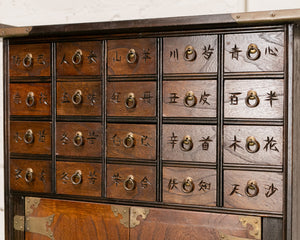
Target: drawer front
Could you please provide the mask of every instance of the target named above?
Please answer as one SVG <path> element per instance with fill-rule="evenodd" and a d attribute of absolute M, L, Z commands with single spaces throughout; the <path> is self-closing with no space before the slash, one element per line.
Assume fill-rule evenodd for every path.
<path fill-rule="evenodd" d="M 150 74 L 156 74 L 156 39 L 152 38 L 148 39 L 131 39 L 113 40 L 109 40 L 107 44 L 108 44 L 108 75 L 119 75 Z"/>
<path fill-rule="evenodd" d="M 57 138 L 56 147 L 56 154 L 58 155 L 80 157 L 101 157 L 101 124 L 97 123 L 69 122 L 58 122 L 56 125 L 56 140 Z"/>
<path fill-rule="evenodd" d="M 284 88 L 284 84 L 283 79 L 275 80 L 272 79 L 268 80 L 226 80 L 225 83 L 224 108 L 224 114 L 225 118 L 283 118 L 283 110 Z"/>
<path fill-rule="evenodd" d="M 185 73 L 208 73 L 217 72 L 217 58 L 218 54 L 217 45 L 217 35 L 208 35 L 206 36 L 175 37 L 164 38 L 163 43 L 163 68 L 164 74 Z"/>
<path fill-rule="evenodd" d="M 190 161 L 201 162 L 205 162 L 216 163 L 216 126 L 208 125 L 185 125 L 163 124 L 163 160 Z"/>
<path fill-rule="evenodd" d="M 282 72 L 284 69 L 284 32 L 263 32 L 261 33 L 231 34 L 225 35 L 225 49 L 224 56 L 225 61 L 224 72 L 249 72 L 272 71 L 277 71 Z"/>
<path fill-rule="evenodd" d="M 216 89 L 217 81 L 213 80 L 209 80 L 205 81 L 163 81 L 163 116 L 166 117 L 216 117 L 216 105 L 217 93 Z"/>
<path fill-rule="evenodd" d="M 51 122 L 26 122 L 16 121 L 14 122 L 10 122 L 10 152 L 20 154 L 18 153 L 29 154 L 44 154 L 51 155 Z"/>
<path fill-rule="evenodd" d="M 141 125 L 137 124 L 107 124 L 107 158 L 120 158 L 141 159 L 145 159 L 156 160 L 156 125 L 145 124 Z"/>
<path fill-rule="evenodd" d="M 47 193 L 51 193 L 51 161 L 29 160 L 24 160 L 10 159 L 10 186 L 12 190 L 19 191 L 40 192 Z"/>
<path fill-rule="evenodd" d="M 156 197 L 156 170 L 155 166 L 147 166 L 127 165 L 107 164 L 107 197 L 111 198 L 130 199 L 148 201 L 155 201 Z"/>
<path fill-rule="evenodd" d="M 60 162 L 60 161 L 56 163 L 56 183 L 57 193 L 60 194 L 81 195 L 84 196 L 94 196 L 101 197 L 101 164 L 99 163 L 65 162 Z"/>
<path fill-rule="evenodd" d="M 163 201 L 167 203 L 191 204 L 195 205 L 212 206 L 216 206 L 216 170 L 210 169 L 191 168 L 173 167 L 163 167 Z"/>
<path fill-rule="evenodd" d="M 282 213 L 283 187 L 283 177 L 282 173 L 263 172 L 247 171 L 224 170 L 224 206 L 230 208 L 253 210 L 269 211 Z"/>
<path fill-rule="evenodd" d="M 45 77 L 50 76 L 50 71 L 51 73 L 50 67 L 51 63 L 50 52 L 50 44 L 46 43 L 44 44 L 34 44 L 14 45 L 10 45 L 9 54 L 9 67 L 10 65 L 9 73 L 11 77 L 32 76 L 41 76 Z"/>
<path fill-rule="evenodd" d="M 79 116 L 77 115 L 86 116 L 101 116 L 101 82 L 57 82 L 57 115 L 68 115 Z"/>
<path fill-rule="evenodd" d="M 279 126 L 224 126 L 224 163 L 250 164 L 265 165 L 282 165 L 283 155 L 283 128 Z"/>
<path fill-rule="evenodd" d="M 137 116 L 152 117 L 156 116 L 156 82 L 109 82 L 107 85 L 107 116 Z"/>
<path fill-rule="evenodd" d="M 10 114 L 13 115 L 51 115 L 51 83 L 27 83 L 25 84 L 10 84 Z"/>
<path fill-rule="evenodd" d="M 69 76 L 86 75 L 90 76 L 93 75 L 100 75 L 101 71 L 100 72 L 101 64 L 101 49 L 102 43 L 99 41 L 88 41 L 84 42 L 71 42 L 57 43 L 57 65 L 56 63 L 57 71 L 57 76 L 66 76 L 71 75 Z"/>

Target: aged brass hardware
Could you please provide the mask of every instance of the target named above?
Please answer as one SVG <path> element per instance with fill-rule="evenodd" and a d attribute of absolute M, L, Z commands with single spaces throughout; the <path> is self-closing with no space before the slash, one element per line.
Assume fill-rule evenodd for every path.
<path fill-rule="evenodd" d="M 82 50 L 78 49 L 79 50 L 76 50 L 74 55 L 72 57 L 72 63 L 75 65 L 77 65 L 81 63 L 82 61 Z"/>
<path fill-rule="evenodd" d="M 251 108 L 253 108 L 259 105 L 260 101 L 259 97 L 258 96 L 256 91 L 250 90 L 249 92 L 248 90 L 247 96 L 245 100 L 246 105 Z M 251 103 L 252 102 L 254 103 Z"/>
<path fill-rule="evenodd" d="M 126 134 L 128 135 L 123 139 L 123 146 L 126 148 L 130 148 L 134 147 L 135 143 L 135 140 L 133 136 L 133 133 L 129 132 L 131 133 Z"/>
<path fill-rule="evenodd" d="M 73 185 L 77 185 L 81 183 L 82 181 L 82 174 L 81 170 L 76 170 L 75 172 L 71 177 L 71 181 Z"/>
<path fill-rule="evenodd" d="M 112 205 L 111 207 L 112 211 L 117 218 L 119 213 L 122 217 L 119 222 L 127 228 L 129 228 L 129 223 L 130 211 L 130 207 L 124 206 L 120 206 Z"/>
<path fill-rule="evenodd" d="M 184 137 L 180 144 L 180 147 L 182 151 L 189 151 L 193 149 L 193 142 L 190 136 L 189 137 L 188 135 Z"/>
<path fill-rule="evenodd" d="M 78 131 L 78 133 L 77 131 L 73 139 L 73 144 L 77 147 L 78 147 L 82 146 L 84 142 L 83 139 L 82 132 Z"/>
<path fill-rule="evenodd" d="M 33 181 L 33 169 L 29 168 L 27 168 L 25 174 L 24 178 L 27 183 L 29 183 Z"/>
<path fill-rule="evenodd" d="M 134 93 L 129 93 L 127 99 L 126 97 L 125 104 L 126 108 L 131 109 L 136 107 L 136 101 Z"/>
<path fill-rule="evenodd" d="M 130 49 L 127 54 L 126 59 L 128 63 L 132 64 L 136 62 L 137 62 L 137 57 L 138 57 L 136 52 L 135 49 Z"/>
<path fill-rule="evenodd" d="M 257 141 L 255 137 L 251 136 L 249 136 L 248 138 L 247 136 L 246 143 L 245 147 L 246 149 L 249 153 L 255 153 L 259 151 L 260 147 L 260 145 L 258 141 Z M 254 147 L 254 148 L 251 147 L 255 146 Z"/>
<path fill-rule="evenodd" d="M 195 187 L 194 183 L 191 177 L 187 177 L 184 181 L 182 185 L 183 192 L 186 193 L 190 193 L 194 191 L 194 187 Z"/>
<path fill-rule="evenodd" d="M 75 105 L 79 105 L 82 101 L 82 94 L 81 90 L 76 90 L 73 96 L 72 97 L 72 103 Z"/>
<path fill-rule="evenodd" d="M 194 61 L 196 59 L 197 55 L 197 54 L 193 46 L 190 45 L 185 48 L 184 56 L 184 60 L 187 61 Z"/>
<path fill-rule="evenodd" d="M 191 107 L 195 106 L 197 102 L 197 98 L 196 97 L 192 91 L 188 91 L 185 96 L 184 101 L 184 105 L 187 107 Z"/>
<path fill-rule="evenodd" d="M 34 138 L 33 131 L 30 129 L 28 129 L 25 134 L 24 137 L 24 142 L 27 144 L 32 144 L 34 142 Z"/>
<path fill-rule="evenodd" d="M 31 53 L 30 53 L 26 54 L 26 55 L 23 59 L 23 66 L 26 68 L 28 68 L 32 66 L 33 62 L 33 58 Z"/>
<path fill-rule="evenodd" d="M 129 175 L 123 183 L 124 189 L 127 191 L 131 191 L 135 189 L 136 187 L 136 180 L 135 182 L 134 177 L 133 175 Z"/>
<path fill-rule="evenodd" d="M 34 104 L 35 103 L 34 94 L 33 92 L 29 92 L 27 95 L 25 102 L 28 107 L 32 107 Z"/>
<path fill-rule="evenodd" d="M 256 44 L 251 43 L 248 47 L 247 53 L 247 57 L 249 60 L 253 60 L 254 61 L 260 58 L 261 54 L 261 52 L 257 46 Z"/>
<path fill-rule="evenodd" d="M 249 180 L 247 183 L 245 190 L 246 195 L 249 197 L 253 197 L 257 196 L 259 192 L 259 188 L 256 181 L 252 180 Z"/>

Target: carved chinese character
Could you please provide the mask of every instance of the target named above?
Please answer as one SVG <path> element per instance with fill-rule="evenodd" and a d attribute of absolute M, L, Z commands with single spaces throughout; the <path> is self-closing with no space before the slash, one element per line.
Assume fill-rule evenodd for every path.
<path fill-rule="evenodd" d="M 141 138 L 141 144 L 144 146 L 151 147 L 151 146 L 148 141 L 149 140 L 148 136 L 144 136 L 144 134 Z"/>
<path fill-rule="evenodd" d="M 116 186 L 122 182 L 122 179 L 120 175 L 118 174 L 120 173 L 115 173 L 112 177 L 113 181 L 116 185 Z"/>
<path fill-rule="evenodd" d="M 151 104 L 151 98 L 153 98 L 153 96 L 152 96 L 150 91 L 146 91 L 145 93 L 144 91 L 144 95 L 141 99 L 145 102 L 143 103 L 147 103 Z"/>
<path fill-rule="evenodd" d="M 269 54 L 270 55 L 274 56 L 278 56 L 278 49 L 275 47 L 272 49 L 269 45 L 266 49 L 265 47 L 265 55 Z"/>
<path fill-rule="evenodd" d="M 115 57 L 113 57 L 113 61 L 116 62 L 121 61 L 121 56 L 118 56 L 118 52 L 116 50 Z"/>
<path fill-rule="evenodd" d="M 171 136 L 169 141 L 167 141 L 169 142 L 167 143 L 172 145 L 172 149 L 174 149 L 174 147 L 177 143 L 178 141 L 177 137 L 178 139 L 178 136 L 175 136 L 174 132 L 172 132 L 172 136 Z"/>
<path fill-rule="evenodd" d="M 171 178 L 169 181 L 168 185 L 168 189 L 171 190 L 175 189 L 173 188 L 179 189 L 177 188 L 178 182 L 179 181 L 175 178 Z"/>
<path fill-rule="evenodd" d="M 15 169 L 15 177 L 17 181 L 19 179 L 22 178 L 21 174 L 23 170 L 19 168 Z"/>
<path fill-rule="evenodd" d="M 40 177 L 40 179 L 45 185 L 46 183 L 46 178 L 45 180 L 46 173 L 44 169 L 42 169 Z"/>
<path fill-rule="evenodd" d="M 150 186 L 151 184 L 147 178 L 146 176 L 142 179 L 141 184 L 142 188 L 147 188 L 149 184 Z"/>
<path fill-rule="evenodd" d="M 66 59 L 65 53 L 60 64 L 66 63 L 64 64 L 69 64 L 67 60 Z"/>
<path fill-rule="evenodd" d="M 38 64 L 40 64 L 45 65 L 46 63 L 46 61 L 44 59 L 44 55 L 38 55 L 37 60 Z"/>
<path fill-rule="evenodd" d="M 175 50 L 171 51 L 170 52 L 170 58 L 172 58 L 172 57 L 177 60 L 178 60 L 178 49 L 176 48 Z"/>
<path fill-rule="evenodd" d="M 206 46 L 204 46 L 202 55 L 204 55 L 204 57 L 206 60 L 210 60 L 209 59 L 213 53 L 214 49 L 212 48 L 211 47 L 210 43 L 208 47 Z"/>
<path fill-rule="evenodd" d="M 71 140 L 67 137 L 67 133 L 64 132 L 61 139 L 60 140 L 62 143 L 62 145 L 65 145 L 69 143 L 70 141 Z"/>
<path fill-rule="evenodd" d="M 145 63 L 147 59 L 151 59 L 150 55 L 149 57 L 150 53 L 150 49 L 148 48 L 147 50 L 143 49 L 143 55 L 142 59 L 144 59 Z"/>
<path fill-rule="evenodd" d="M 236 45 L 236 43 L 233 49 L 232 47 L 232 50 L 230 52 L 232 55 L 232 59 L 237 59 L 237 61 L 239 57 L 239 53 L 243 51 L 239 49 Z"/>
<path fill-rule="evenodd" d="M 16 134 L 14 136 L 15 142 L 18 143 L 20 141 L 22 141 L 22 137 L 20 137 L 18 132 L 16 132 Z"/>
<path fill-rule="evenodd" d="M 210 136 L 206 137 L 208 138 L 202 137 L 201 141 L 200 139 L 199 142 L 202 142 L 202 150 L 208 150 L 209 148 L 209 142 L 210 142 L 214 141 L 210 139 Z"/>
<path fill-rule="evenodd" d="M 275 187 L 273 183 L 271 184 L 273 185 L 267 185 L 265 189 L 266 189 L 265 197 L 266 196 L 268 198 L 272 196 L 277 190 L 278 192 L 278 188 Z"/>
<path fill-rule="evenodd" d="M 48 105 L 47 99 L 47 95 L 45 93 L 41 92 L 40 95 L 39 101 L 41 105 L 42 104 Z"/>
<path fill-rule="evenodd" d="M 280 152 L 279 151 L 277 147 L 276 148 L 277 142 L 274 138 L 275 137 L 267 137 L 267 139 L 263 141 L 267 142 L 266 143 L 266 144 L 263 149 L 265 149 L 267 152 L 269 148 L 269 150 Z"/>
<path fill-rule="evenodd" d="M 207 101 L 209 96 L 211 95 L 209 94 L 207 94 L 204 90 L 204 94 L 201 94 L 201 97 L 199 103 L 202 103 L 203 105 L 206 104 L 210 105 L 211 104 Z"/>
<path fill-rule="evenodd" d="M 67 92 L 64 92 L 62 98 L 61 97 L 62 101 L 60 102 L 65 103 L 70 103 L 69 96 Z"/>
<path fill-rule="evenodd" d="M 269 91 L 271 92 L 266 94 L 268 95 L 267 98 L 265 100 L 270 102 L 270 106 L 272 107 L 272 105 L 273 101 L 274 101 L 278 100 L 277 95 L 275 91 L 273 92 L 274 91 Z"/>
<path fill-rule="evenodd" d="M 201 180 L 199 184 L 198 183 L 199 188 L 199 192 L 200 191 L 206 192 L 206 190 L 210 190 L 211 188 L 211 183 L 206 182 L 202 180 Z"/>
<path fill-rule="evenodd" d="M 118 137 L 117 134 L 114 134 L 113 138 L 112 136 L 113 144 L 113 145 L 118 146 L 122 145 L 121 144 L 121 138 Z"/>
<path fill-rule="evenodd" d="M 233 148 L 233 149 L 235 152 L 237 148 L 239 148 L 243 149 L 243 147 L 242 147 L 238 144 L 242 142 L 238 140 L 237 139 L 236 135 L 235 135 L 233 140 L 230 140 L 234 142 L 228 147 Z"/>
<path fill-rule="evenodd" d="M 68 173 L 67 172 L 63 172 L 61 175 L 61 179 L 63 182 L 63 184 L 67 184 L 68 179 L 69 181 Z"/>
<path fill-rule="evenodd" d="M 38 136 L 39 134 L 39 142 L 45 142 L 45 138 L 46 134 L 45 133 L 45 129 L 41 130 L 43 131 L 39 131 Z"/>
<path fill-rule="evenodd" d="M 88 134 L 88 138 L 87 139 L 89 144 L 94 144 L 95 141 L 99 135 L 95 133 L 97 132 L 94 131 L 89 131 Z"/>
<path fill-rule="evenodd" d="M 18 56 L 12 56 L 12 60 L 13 64 L 17 65 L 18 66 L 19 66 L 21 62 L 21 58 Z"/>
<path fill-rule="evenodd" d="M 21 104 L 22 103 L 21 98 L 18 92 L 13 96 L 13 100 L 15 104 Z"/>
<path fill-rule="evenodd" d="M 97 63 L 97 59 L 96 61 L 97 55 L 93 52 L 95 51 L 90 51 L 90 54 L 88 56 L 89 64 L 93 63 Z"/>
<path fill-rule="evenodd" d="M 238 105 L 238 100 L 239 100 L 237 95 L 240 95 L 242 93 L 240 92 L 237 92 L 233 93 L 229 93 L 231 94 L 230 99 L 230 105 Z"/>
<path fill-rule="evenodd" d="M 180 98 L 177 96 L 177 93 L 170 93 L 170 97 L 169 95 L 170 100 L 169 103 L 177 103 L 176 99 Z"/>
<path fill-rule="evenodd" d="M 119 98 L 120 94 L 120 92 L 115 92 L 113 93 L 111 98 L 114 103 L 119 103 L 120 102 Z"/>
<path fill-rule="evenodd" d="M 236 195 L 242 196 L 242 194 L 238 192 L 239 190 L 239 186 L 241 185 L 237 184 L 234 184 L 232 185 L 233 189 L 229 195 L 232 196 L 234 194 L 238 194 Z"/>
<path fill-rule="evenodd" d="M 95 184 L 95 182 L 97 179 L 96 173 L 94 170 L 93 172 L 89 172 L 89 177 L 88 175 L 89 183 L 90 184 Z"/>
<path fill-rule="evenodd" d="M 89 101 L 91 106 L 93 106 L 96 102 L 96 95 L 94 94 L 89 94 L 87 97 Z"/>

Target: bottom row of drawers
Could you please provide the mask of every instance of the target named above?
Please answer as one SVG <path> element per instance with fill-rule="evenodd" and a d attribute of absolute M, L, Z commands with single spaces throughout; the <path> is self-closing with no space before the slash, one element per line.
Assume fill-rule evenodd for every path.
<path fill-rule="evenodd" d="M 249 209 L 276 212 L 282 212 L 283 182 L 283 173 L 255 171 L 224 170 L 224 207 L 243 209 Z M 218 190 L 216 170 L 196 167 L 183 167 L 163 166 L 163 202 L 168 203 L 197 205 L 202 206 L 216 206 L 216 195 Z M 106 194 L 107 198 L 142 200 L 143 201 L 156 201 L 156 167 L 152 166 L 107 164 L 106 181 L 106 185 L 107 189 Z M 62 194 L 101 197 L 101 190 L 102 168 L 100 163 L 78 162 L 70 162 L 58 161 L 56 164 L 56 194 Z M 11 189 L 17 191 L 42 192 L 48 193 L 51 192 L 51 161 L 45 160 L 29 160 L 11 159 L 10 176 L 10 181 Z"/>

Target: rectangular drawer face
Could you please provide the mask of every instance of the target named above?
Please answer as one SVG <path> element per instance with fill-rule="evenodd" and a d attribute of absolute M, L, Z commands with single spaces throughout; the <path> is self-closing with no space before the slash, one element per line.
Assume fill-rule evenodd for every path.
<path fill-rule="evenodd" d="M 60 162 L 60 161 L 56 163 L 56 183 L 57 193 L 60 194 L 81 195 L 84 196 L 94 196 L 101 197 L 101 164 L 99 163 L 65 162 Z"/>
<path fill-rule="evenodd" d="M 20 153 L 25 154 L 44 154 L 51 155 L 51 122 L 31 122 L 11 121 L 10 124 L 10 152 L 20 154 Z"/>
<path fill-rule="evenodd" d="M 224 163 L 233 163 L 251 165 L 251 164 L 264 165 L 283 165 L 283 128 L 279 126 L 232 126 L 228 125 L 224 127 Z"/>
<path fill-rule="evenodd" d="M 163 124 L 163 160 L 187 161 L 200 162 L 205 162 L 216 163 L 216 126 L 210 125 L 185 125 Z"/>
<path fill-rule="evenodd" d="M 23 84 L 10 84 L 10 115 L 51 115 L 51 83 L 27 83 Z"/>
<path fill-rule="evenodd" d="M 99 41 L 88 41 L 84 42 L 69 42 L 57 43 L 57 61 L 56 65 L 57 69 L 57 76 L 71 76 L 86 75 L 90 76 L 94 75 L 97 76 L 101 74 L 101 49 L 102 43 Z"/>
<path fill-rule="evenodd" d="M 217 58 L 218 54 L 217 45 L 217 35 L 204 35 L 202 36 L 178 37 L 168 37 L 163 39 L 163 70 L 164 74 L 185 73 L 217 73 Z"/>
<path fill-rule="evenodd" d="M 163 201 L 167 203 L 191 204 L 195 205 L 212 206 L 216 206 L 216 170 L 210 169 L 191 168 L 173 167 L 163 167 Z"/>
<path fill-rule="evenodd" d="M 156 116 L 156 82 L 108 82 L 107 87 L 107 116 L 137 116 L 152 117 Z"/>
<path fill-rule="evenodd" d="M 47 193 L 51 193 L 51 161 L 31 160 L 24 160 L 10 159 L 10 186 L 12 190 L 19 191 L 40 192 Z"/>
<path fill-rule="evenodd" d="M 112 40 L 108 40 L 107 47 L 108 45 L 108 75 L 126 75 L 143 74 L 147 75 L 156 73 L 156 38 L 148 38 L 146 39 L 132 39 Z"/>
<path fill-rule="evenodd" d="M 224 114 L 225 118 L 283 118 L 283 114 L 284 84 L 283 79 L 273 80 L 274 79 L 267 80 L 225 80 L 224 107 Z"/>
<path fill-rule="evenodd" d="M 32 44 L 14 45 L 10 45 L 9 54 L 9 65 L 10 67 L 9 71 L 10 77 L 33 76 L 40 76 L 44 77 L 50 76 L 51 57 L 50 56 L 50 44 L 46 43 L 42 44 Z"/>
<path fill-rule="evenodd" d="M 114 198 L 129 199 L 149 201 L 155 201 L 156 197 L 156 167 L 154 166 L 123 165 L 111 164 L 107 164 L 107 198 Z"/>
<path fill-rule="evenodd" d="M 217 90 L 216 92 L 217 80 L 207 80 L 205 81 L 163 81 L 163 116 L 166 117 L 216 117 L 216 108 Z"/>
<path fill-rule="evenodd" d="M 241 209 L 266 211 L 277 212 L 282 213 L 283 185 L 283 177 L 282 173 L 263 172 L 253 171 L 247 171 L 225 170 L 224 173 L 224 207 Z"/>
<path fill-rule="evenodd" d="M 71 122 L 58 122 L 56 125 L 56 154 L 64 156 L 85 157 L 101 157 L 101 123 Z"/>
<path fill-rule="evenodd" d="M 107 158 L 120 158 L 139 159 L 143 159 L 156 160 L 156 125 L 152 124 L 107 124 Z"/>
<path fill-rule="evenodd" d="M 253 33 L 233 34 L 229 34 L 225 35 L 224 68 L 224 72 L 249 72 L 272 71 L 282 72 L 284 69 L 284 32 L 263 32 L 261 33 Z"/>
<path fill-rule="evenodd" d="M 101 81 L 97 82 L 57 82 L 57 115 L 90 116 L 101 116 Z"/>

